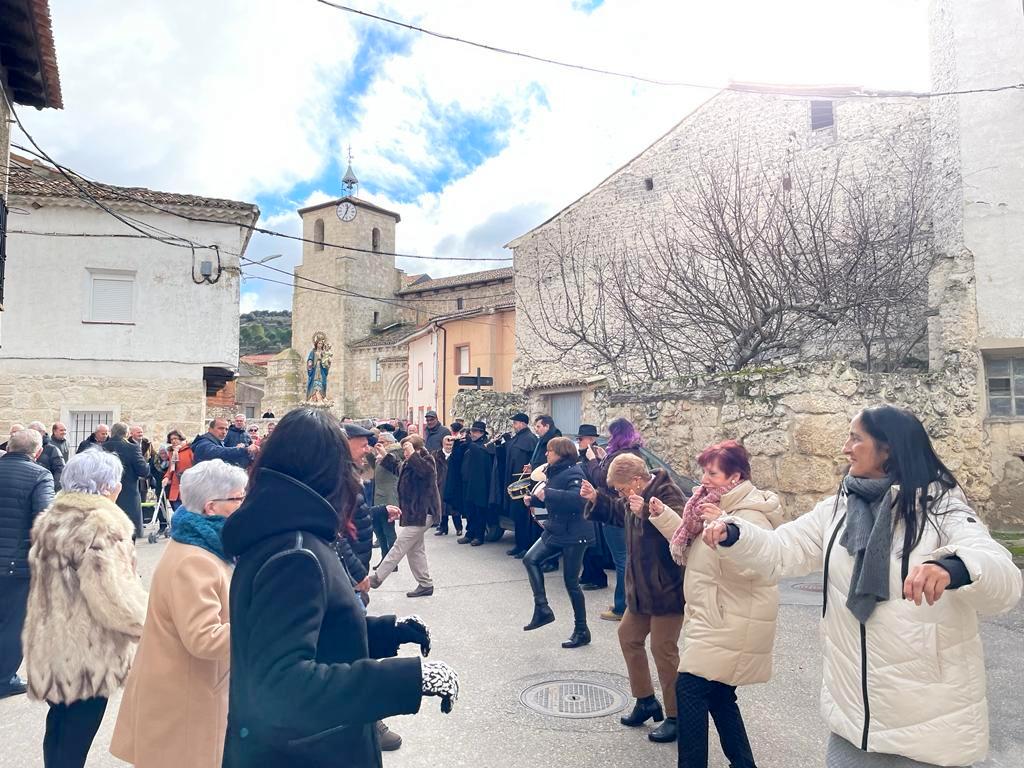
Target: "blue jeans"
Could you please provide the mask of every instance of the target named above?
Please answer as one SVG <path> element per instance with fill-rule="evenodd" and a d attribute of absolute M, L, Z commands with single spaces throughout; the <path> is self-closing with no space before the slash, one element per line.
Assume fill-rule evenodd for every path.
<path fill-rule="evenodd" d="M 605 540 L 615 565 L 616 573 L 616 584 L 614 593 L 613 610 L 616 614 L 622 615 L 626 609 L 625 582 L 625 573 L 627 554 L 625 532 L 624 528 L 612 525 L 606 524 L 602 526 Z"/>

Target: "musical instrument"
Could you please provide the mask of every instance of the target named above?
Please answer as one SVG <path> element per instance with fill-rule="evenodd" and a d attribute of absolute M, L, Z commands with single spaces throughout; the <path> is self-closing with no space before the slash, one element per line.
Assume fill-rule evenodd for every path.
<path fill-rule="evenodd" d="M 507 486 L 507 492 L 510 498 L 516 500 L 521 500 L 526 496 L 531 495 L 535 495 L 537 489 L 546 484 L 547 477 L 545 471 L 548 464 L 544 464 L 528 473 L 518 473 L 515 481 Z"/>

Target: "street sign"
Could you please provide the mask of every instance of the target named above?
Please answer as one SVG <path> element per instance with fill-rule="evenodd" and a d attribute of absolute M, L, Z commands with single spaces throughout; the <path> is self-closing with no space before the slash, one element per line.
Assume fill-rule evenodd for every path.
<path fill-rule="evenodd" d="M 472 386 L 474 387 L 493 386 L 493 377 L 475 376 L 458 376 L 458 384 L 461 386 Z"/>

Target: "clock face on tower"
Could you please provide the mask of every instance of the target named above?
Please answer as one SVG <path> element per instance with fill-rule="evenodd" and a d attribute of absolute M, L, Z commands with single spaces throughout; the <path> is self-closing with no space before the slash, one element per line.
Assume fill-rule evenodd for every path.
<path fill-rule="evenodd" d="M 352 221 L 355 217 L 358 209 L 350 202 L 341 202 L 337 207 L 336 212 L 339 219 L 344 222 Z"/>

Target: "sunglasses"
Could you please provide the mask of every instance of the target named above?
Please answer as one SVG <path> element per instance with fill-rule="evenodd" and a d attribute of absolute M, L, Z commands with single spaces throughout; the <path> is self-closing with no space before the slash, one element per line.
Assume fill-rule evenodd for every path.
<path fill-rule="evenodd" d="M 253 434 L 258 433 L 258 428 L 251 428 L 247 431 L 250 433 L 254 433 Z"/>

